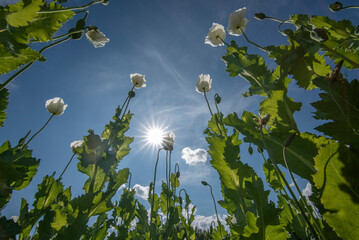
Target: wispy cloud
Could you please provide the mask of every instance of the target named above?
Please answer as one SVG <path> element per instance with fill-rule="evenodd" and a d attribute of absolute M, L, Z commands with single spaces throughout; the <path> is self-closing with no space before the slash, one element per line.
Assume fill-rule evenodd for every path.
<path fill-rule="evenodd" d="M 206 179 L 210 179 L 212 171 L 214 172 L 214 170 L 207 165 L 203 164 L 200 165 L 192 166 L 191 166 L 186 169 L 182 170 L 181 171 L 181 175 L 180 180 L 181 184 L 185 185 L 187 184 L 191 184 L 191 186 L 193 186 L 197 184 L 200 185 L 202 180 Z"/>
<path fill-rule="evenodd" d="M 182 149 L 182 154 L 181 158 L 185 160 L 186 164 L 191 165 L 196 165 L 200 163 L 204 163 L 207 161 L 207 157 L 208 155 L 206 151 L 206 150 L 200 148 L 192 150 L 191 148 L 187 147 L 186 147 Z"/>

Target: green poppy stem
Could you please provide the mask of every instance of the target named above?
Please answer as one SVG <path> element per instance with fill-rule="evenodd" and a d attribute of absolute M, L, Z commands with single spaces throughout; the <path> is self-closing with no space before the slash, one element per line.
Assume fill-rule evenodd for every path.
<path fill-rule="evenodd" d="M 210 187 L 210 192 L 212 197 L 215 209 L 216 215 L 218 226 L 221 226 L 221 224 L 219 220 L 218 212 L 217 210 L 216 203 L 213 193 L 212 188 L 210 184 L 206 184 Z M 220 229 L 221 239 L 223 238 L 221 228 L 218 229 Z"/>
<path fill-rule="evenodd" d="M 254 42 L 250 41 L 244 32 L 241 28 L 242 27 L 238 27 L 242 33 L 245 38 L 247 42 L 257 47 L 265 52 L 269 54 L 269 51 L 263 47 Z"/>
<path fill-rule="evenodd" d="M 359 8 L 359 6 L 346 6 L 348 7 L 343 7 L 339 10 L 350 9 L 354 9 Z"/>
<path fill-rule="evenodd" d="M 68 8 L 59 9 L 55 10 L 41 11 L 36 12 L 37 14 L 41 14 L 56 13 L 68 11 L 79 10 L 85 9 L 94 4 L 96 4 L 104 2 L 104 0 L 96 0 L 98 1 L 94 1 L 87 4 L 83 6 Z"/>
<path fill-rule="evenodd" d="M 121 119 L 123 118 L 128 107 L 129 103 L 132 98 L 133 97 L 131 97 L 128 95 L 123 104 L 121 108 L 121 112 L 123 110 Z M 133 90 L 135 86 L 133 86 L 129 92 L 133 91 Z M 126 103 L 126 106 L 124 110 L 123 109 L 125 105 Z"/>
<path fill-rule="evenodd" d="M 66 166 L 62 172 L 57 180 L 61 180 L 63 175 L 72 161 L 74 157 L 76 154 L 77 153 L 73 153 L 73 154 Z"/>
<path fill-rule="evenodd" d="M 34 63 L 38 60 L 34 60 L 34 61 L 29 63 L 21 69 L 19 70 L 12 76 L 2 84 L 0 86 L 0 91 L 6 87 L 9 83 L 26 70 Z M 61 40 L 48 45 L 49 46 L 46 46 L 39 51 L 40 54 L 46 50 L 57 45 L 66 41 L 72 38 L 70 37 L 72 36 L 68 36 L 67 38 Z"/>
<path fill-rule="evenodd" d="M 189 224 L 189 211 L 188 206 L 186 207 L 187 217 L 187 224 Z M 187 197 L 187 195 L 188 195 L 185 189 L 183 187 L 179 192 L 179 198 L 181 196 L 181 192 L 184 191 Z M 181 204 L 182 206 L 182 201 Z M 187 205 L 187 201 L 186 204 Z"/>
<path fill-rule="evenodd" d="M 218 36 L 217 38 L 221 40 L 227 47 L 231 46 L 220 37 Z"/>
<path fill-rule="evenodd" d="M 166 221 L 168 221 L 169 211 L 169 195 L 170 185 L 169 181 L 170 182 L 168 174 L 169 174 L 168 169 L 168 163 L 169 159 L 168 158 L 168 154 L 169 150 L 166 150 L 166 178 L 167 190 L 168 192 L 166 193 L 167 199 L 167 204 L 166 202 L 167 210 L 166 217 Z"/>
<path fill-rule="evenodd" d="M 207 103 L 211 116 L 213 116 L 213 112 L 212 111 L 209 103 L 206 95 L 206 92 L 203 88 L 204 91 L 203 91 L 205 99 Z"/>
<path fill-rule="evenodd" d="M 152 224 L 153 212 L 154 203 L 155 197 L 154 198 L 155 194 L 155 189 L 156 179 L 157 167 L 159 159 L 159 152 L 163 149 L 161 148 L 160 148 L 157 153 L 157 158 L 155 166 L 154 174 L 153 189 L 152 199 L 151 206 L 150 223 L 151 224 Z"/>
<path fill-rule="evenodd" d="M 56 114 L 52 114 L 50 117 L 41 129 L 36 132 L 24 145 L 22 148 L 23 151 L 33 139 L 36 135 L 37 135 L 48 125 L 51 120 L 55 115 Z"/>
<path fill-rule="evenodd" d="M 268 154 L 269 158 L 274 166 L 279 175 L 287 187 L 293 199 L 297 205 L 307 223 L 311 231 L 315 238 L 315 239 L 319 240 L 317 233 L 314 228 L 307 216 L 302 206 L 299 202 L 297 198 L 291 188 L 289 184 L 283 175 L 276 163 L 272 157 L 268 147 L 266 143 L 263 131 L 263 127 L 261 124 L 260 129 L 263 143 Z"/>
<path fill-rule="evenodd" d="M 308 205 L 306 200 L 305 200 L 299 187 L 288 165 L 286 158 L 286 146 L 284 146 L 283 151 L 283 159 L 286 167 L 295 186 L 300 196 L 300 199 L 303 204 L 307 210 L 307 211 L 310 215 L 313 220 L 315 226 L 317 231 L 318 231 L 322 238 L 323 239 L 325 239 L 324 235 L 320 227 L 316 221 L 316 219 L 313 214 Z"/>

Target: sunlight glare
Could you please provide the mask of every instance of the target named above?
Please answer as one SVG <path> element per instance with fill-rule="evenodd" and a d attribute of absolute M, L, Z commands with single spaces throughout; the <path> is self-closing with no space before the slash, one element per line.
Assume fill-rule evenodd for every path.
<path fill-rule="evenodd" d="M 152 145 L 159 146 L 161 145 L 164 132 L 161 128 L 155 127 L 153 127 L 147 130 L 146 139 L 148 143 Z"/>

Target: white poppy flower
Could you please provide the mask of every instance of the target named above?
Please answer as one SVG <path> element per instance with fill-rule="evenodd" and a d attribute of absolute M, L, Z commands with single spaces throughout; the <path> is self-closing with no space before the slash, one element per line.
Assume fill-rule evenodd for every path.
<path fill-rule="evenodd" d="M 70 146 L 71 148 L 74 153 L 75 153 L 75 149 L 78 148 L 82 146 L 84 142 L 83 140 L 78 140 L 73 142 L 70 144 Z"/>
<path fill-rule="evenodd" d="M 48 112 L 55 115 L 62 115 L 67 107 L 69 105 L 65 104 L 64 105 L 64 100 L 58 97 L 55 97 L 55 98 L 47 100 L 45 104 L 45 106 Z"/>
<path fill-rule="evenodd" d="M 110 41 L 96 26 L 90 26 L 88 29 L 87 33 L 86 31 L 86 36 L 90 43 L 96 48 L 100 47 L 104 47 L 106 43 Z"/>
<path fill-rule="evenodd" d="M 176 135 L 172 132 L 168 132 L 164 134 L 162 140 L 162 145 L 165 150 L 169 150 L 172 151 L 173 149 L 174 142 L 175 136 Z"/>
<path fill-rule="evenodd" d="M 146 83 L 145 85 L 146 80 L 145 79 L 145 75 L 142 75 L 138 73 L 133 73 L 135 74 L 130 74 L 131 81 L 133 85 L 137 88 L 141 88 L 146 87 Z"/>
<path fill-rule="evenodd" d="M 214 47 L 221 46 L 225 45 L 224 44 L 223 41 L 224 41 L 226 37 L 226 33 L 223 25 L 217 23 L 213 23 L 211 29 L 210 27 L 209 32 L 205 40 L 205 44 L 208 44 Z"/>
<path fill-rule="evenodd" d="M 205 74 L 200 74 L 197 81 L 196 86 L 196 91 L 200 93 L 207 92 L 208 92 L 212 89 L 211 88 L 212 79 L 211 79 L 209 74 L 203 75 Z"/>
<path fill-rule="evenodd" d="M 230 14 L 229 19 L 229 23 L 227 29 L 228 33 L 235 36 L 240 36 L 244 32 L 249 20 L 244 17 L 246 12 L 246 7 L 239 9 L 234 12 Z"/>

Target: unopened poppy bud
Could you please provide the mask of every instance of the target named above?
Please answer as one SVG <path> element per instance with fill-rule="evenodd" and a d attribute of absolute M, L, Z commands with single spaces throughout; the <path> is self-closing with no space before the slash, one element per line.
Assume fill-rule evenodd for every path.
<path fill-rule="evenodd" d="M 330 7 L 330 10 L 334 12 L 337 11 L 341 10 L 342 8 L 342 3 L 340 2 L 336 2 L 331 4 L 330 3 L 329 9 Z"/>
<path fill-rule="evenodd" d="M 105 6 L 109 4 L 109 0 L 103 0 L 102 4 L 105 5 Z"/>
<path fill-rule="evenodd" d="M 176 178 L 178 179 L 180 176 L 180 172 L 178 170 L 176 173 Z"/>
<path fill-rule="evenodd" d="M 258 13 L 254 14 L 254 17 L 258 20 L 262 20 L 266 18 L 266 15 L 263 13 Z"/>
<path fill-rule="evenodd" d="M 323 29 L 317 28 L 319 29 L 314 29 L 312 33 L 311 31 L 311 35 L 310 35 L 312 39 L 317 41 L 319 42 L 323 42 L 328 40 L 329 38 L 325 30 Z"/>
<path fill-rule="evenodd" d="M 209 184 L 205 181 L 201 181 L 201 182 L 204 186 L 208 186 Z"/>
<path fill-rule="evenodd" d="M 221 97 L 216 93 L 214 97 L 216 104 L 219 104 L 221 101 Z"/>
<path fill-rule="evenodd" d="M 132 90 L 130 92 L 129 90 L 128 96 L 131 98 L 135 97 L 135 92 L 136 91 Z"/>
<path fill-rule="evenodd" d="M 283 30 L 282 34 L 285 36 L 289 36 L 289 37 L 293 36 L 294 33 L 293 30 L 289 29 L 284 29 L 286 30 Z"/>

